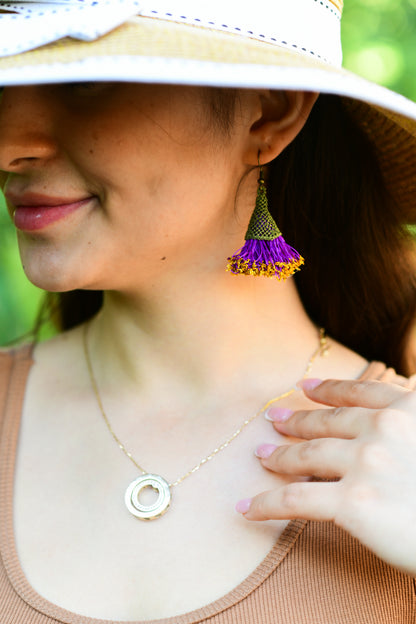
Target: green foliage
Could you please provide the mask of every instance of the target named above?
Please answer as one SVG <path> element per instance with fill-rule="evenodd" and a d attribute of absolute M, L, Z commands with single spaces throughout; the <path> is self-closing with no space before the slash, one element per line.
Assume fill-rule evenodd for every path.
<path fill-rule="evenodd" d="M 41 298 L 42 292 L 30 283 L 25 276 L 20 262 L 16 240 L 16 234 L 6 210 L 1 200 L 0 211 L 0 344 L 4 344 L 21 336 L 30 330 L 33 324 Z"/>
<path fill-rule="evenodd" d="M 343 20 L 344 66 L 352 71 L 401 93 L 416 101 L 416 0 L 345 0 L 345 6 Z"/>
<path fill-rule="evenodd" d="M 343 21 L 344 66 L 368 79 L 378 82 L 405 95 L 416 101 L 416 47 L 415 43 L 416 23 L 416 0 L 346 0 Z M 0 344 L 4 344 L 29 331 L 33 324 L 42 294 L 39 290 L 30 284 L 25 277 L 19 261 L 14 230 L 4 206 L 1 201 L 0 206 Z"/>

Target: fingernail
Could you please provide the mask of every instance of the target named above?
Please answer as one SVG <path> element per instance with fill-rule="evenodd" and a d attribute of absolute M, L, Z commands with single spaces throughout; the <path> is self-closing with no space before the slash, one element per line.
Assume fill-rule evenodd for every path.
<path fill-rule="evenodd" d="M 277 446 L 272 444 L 263 444 L 259 446 L 258 446 L 255 452 L 256 457 L 263 459 L 268 459 L 277 448 Z"/>
<path fill-rule="evenodd" d="M 247 498 L 249 499 L 244 499 L 239 501 L 236 505 L 235 508 L 238 513 L 244 514 L 248 512 L 251 506 L 252 500 L 251 498 Z"/>
<path fill-rule="evenodd" d="M 308 379 L 303 379 L 299 381 L 296 385 L 303 390 L 310 391 L 314 390 L 316 388 L 320 385 L 321 385 L 322 381 L 321 379 L 307 378 Z"/>
<path fill-rule="evenodd" d="M 294 412 L 290 409 L 284 408 L 271 407 L 266 411 L 265 415 L 265 419 L 272 422 L 284 422 L 288 420 L 292 416 Z"/>

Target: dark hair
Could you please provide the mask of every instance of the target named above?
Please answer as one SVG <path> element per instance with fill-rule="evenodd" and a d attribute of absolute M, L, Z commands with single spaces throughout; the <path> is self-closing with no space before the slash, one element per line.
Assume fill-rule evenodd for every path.
<path fill-rule="evenodd" d="M 387 189 L 370 141 L 352 118 L 339 97 L 326 95 L 320 97 L 304 130 L 273 164 L 269 182 L 271 204 L 275 207 L 278 222 L 285 236 L 307 259 L 296 279 L 299 293 L 306 310 L 313 321 L 326 328 L 331 336 L 370 360 L 380 360 L 402 373 L 409 374 L 408 344 L 416 313 L 416 288 L 414 247 L 402 208 L 395 205 Z"/>
<path fill-rule="evenodd" d="M 379 359 L 403 374 L 411 373 L 407 355 L 407 346 L 416 311 L 416 283 L 412 247 L 402 210 L 395 206 L 388 192 L 370 142 L 349 114 L 340 97 L 321 95 L 301 133 L 270 166 L 268 179 L 270 208 L 287 241 L 300 251 L 307 261 L 295 279 L 300 296 L 308 314 L 317 325 L 325 327 L 329 335 L 370 360 Z M 102 305 L 102 292 L 74 291 L 69 293 L 48 294 L 44 309 L 51 309 L 53 318 L 60 329 L 68 329 L 94 315 Z M 227 132 L 235 109 L 236 91 L 213 89 L 211 93 L 211 111 L 219 127 Z"/>

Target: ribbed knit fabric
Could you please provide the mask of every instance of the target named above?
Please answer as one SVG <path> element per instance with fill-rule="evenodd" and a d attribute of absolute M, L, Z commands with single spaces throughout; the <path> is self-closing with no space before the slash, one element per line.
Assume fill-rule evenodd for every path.
<path fill-rule="evenodd" d="M 330 523 L 312 522 L 293 520 L 287 527 L 272 550 L 254 572 L 236 588 L 222 598 L 204 607 L 181 616 L 151 621 L 147 620 L 148 624 L 194 624 L 202 622 L 213 624 L 416 624 L 415 581 L 384 563 L 343 530 Z M 47 601 L 33 590 L 24 575 L 16 554 L 13 530 L 13 478 L 20 419 L 27 377 L 32 361 L 29 347 L 10 353 L 0 353 L 0 613 L 0 624 L 121 624 L 113 621 L 89 618 L 69 612 Z M 416 379 L 406 380 L 378 363 L 372 363 L 365 372 L 362 378 L 383 379 L 414 387 Z M 221 570 L 221 554 L 218 552 L 218 569 Z"/>

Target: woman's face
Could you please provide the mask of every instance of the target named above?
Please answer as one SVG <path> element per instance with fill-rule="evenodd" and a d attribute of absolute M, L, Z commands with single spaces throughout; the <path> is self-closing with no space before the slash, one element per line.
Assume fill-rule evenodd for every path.
<path fill-rule="evenodd" d="M 78 288 L 129 289 L 140 285 L 140 281 L 180 268 L 184 270 L 203 254 L 209 271 L 224 261 L 243 234 L 236 231 L 235 200 L 239 183 L 246 169 L 241 155 L 247 121 L 242 109 L 229 135 L 213 122 L 206 90 L 195 88 L 109 83 L 70 84 L 5 88 L 0 103 L 0 178 L 6 196 L 10 214 L 16 224 L 22 261 L 28 278 L 44 289 L 63 291 Z"/>

